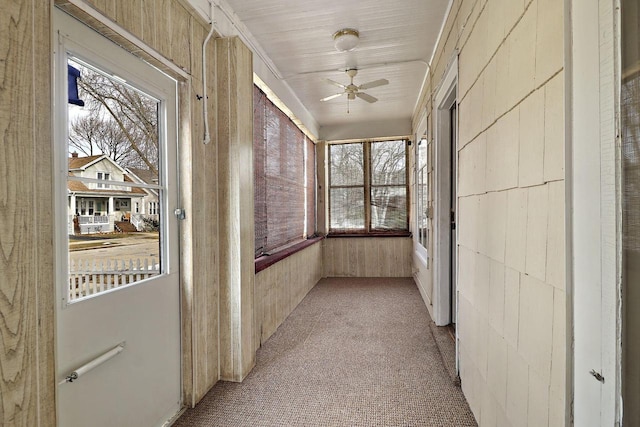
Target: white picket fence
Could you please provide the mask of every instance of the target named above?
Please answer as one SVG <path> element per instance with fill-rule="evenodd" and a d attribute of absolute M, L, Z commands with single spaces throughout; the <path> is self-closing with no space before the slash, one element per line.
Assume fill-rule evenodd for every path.
<path fill-rule="evenodd" d="M 71 301 L 91 295 L 97 294 L 104 291 L 133 283 L 160 274 L 160 267 L 155 258 L 145 258 L 134 260 L 84 260 L 70 261 L 69 270 L 69 301 Z"/>

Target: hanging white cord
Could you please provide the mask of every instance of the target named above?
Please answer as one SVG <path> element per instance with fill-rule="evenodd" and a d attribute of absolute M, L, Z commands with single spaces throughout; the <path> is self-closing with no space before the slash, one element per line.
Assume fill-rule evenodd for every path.
<path fill-rule="evenodd" d="M 214 30 L 214 17 L 213 13 L 214 9 L 214 5 L 212 1 L 209 2 L 210 8 L 210 13 L 211 25 L 210 30 L 203 43 L 202 50 L 202 69 L 203 91 L 203 108 L 204 130 L 204 137 L 203 144 L 209 144 L 210 140 L 210 136 L 208 120 L 208 100 L 207 77 L 206 54 L 206 47 L 209 40 L 213 34 Z"/>

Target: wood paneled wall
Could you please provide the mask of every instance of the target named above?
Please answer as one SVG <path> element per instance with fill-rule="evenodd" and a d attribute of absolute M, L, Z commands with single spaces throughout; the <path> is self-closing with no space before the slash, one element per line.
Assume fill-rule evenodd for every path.
<path fill-rule="evenodd" d="M 191 17 L 191 39 L 185 42 L 183 37 L 176 40 L 184 42 L 184 49 L 191 45 L 191 82 L 183 89 L 189 101 L 182 112 L 185 122 L 181 128 L 185 134 L 182 139 L 193 142 L 181 147 L 181 177 L 184 182 L 181 186 L 181 201 L 187 213 L 187 220 L 183 228 L 181 247 L 183 255 L 182 263 L 183 291 L 182 295 L 183 341 L 183 372 L 193 372 L 189 380 L 184 373 L 185 403 L 194 406 L 219 379 L 219 293 L 218 272 L 220 263 L 218 245 L 219 238 L 217 200 L 219 196 L 218 179 L 214 166 L 218 159 L 218 148 L 216 144 L 204 145 L 203 103 L 197 101 L 197 96 L 203 96 L 202 67 L 202 58 L 194 44 L 201 44 L 208 30 Z M 210 132 L 214 133 L 217 126 L 217 100 L 215 86 L 217 72 L 214 43 L 212 39 L 207 49 L 208 113 Z"/>
<path fill-rule="evenodd" d="M 255 352 L 253 348 L 254 306 L 254 239 L 253 146 L 253 99 L 252 54 L 238 38 L 215 39 L 218 73 L 217 78 L 218 120 L 217 133 L 219 160 L 217 165 L 219 190 L 218 207 L 219 218 L 220 288 L 220 376 L 223 380 L 242 381 L 255 364 Z"/>
<path fill-rule="evenodd" d="M 259 348 L 276 330 L 307 294 L 318 282 L 322 277 L 323 272 L 322 263 L 322 242 L 318 242 L 293 255 L 282 260 L 257 274 L 255 278 L 255 313 L 256 319 L 254 348 Z"/>
<path fill-rule="evenodd" d="M 337 238 L 326 238 L 323 243 L 324 277 L 411 277 L 411 259 L 412 241 L 410 237 L 341 237 Z"/>
<path fill-rule="evenodd" d="M 54 282 L 53 217 L 41 214 L 53 212 L 52 162 L 51 151 L 52 136 L 51 107 L 51 70 L 49 66 L 51 55 L 51 4 L 40 0 L 14 0 L 2 3 L 0 17 L 0 402 L 0 425 L 13 426 L 55 426 L 54 323 Z"/>
<path fill-rule="evenodd" d="M 55 426 L 54 317 L 54 275 L 55 251 L 53 245 L 54 218 L 41 212 L 53 212 L 52 172 L 51 71 L 52 33 L 51 19 L 53 3 L 82 19 L 83 12 L 72 3 L 89 5 L 123 29 L 141 39 L 140 46 L 124 43 L 117 31 L 108 30 L 106 35 L 142 56 L 147 52 L 156 52 L 184 71 L 174 76 L 179 80 L 180 124 L 181 199 L 188 216 L 181 226 L 183 330 L 183 371 L 185 404 L 194 405 L 220 378 L 219 355 L 220 255 L 222 245 L 219 233 L 218 203 L 221 197 L 244 197 L 237 187 L 235 194 L 221 193 L 218 183 L 218 148 L 234 138 L 251 143 L 251 103 L 239 104 L 248 97 L 236 96 L 247 91 L 250 100 L 252 87 L 251 53 L 236 40 L 230 42 L 237 54 L 236 59 L 217 66 L 216 43 L 211 41 L 208 48 L 209 124 L 212 135 L 219 135 L 208 145 L 203 145 L 202 101 L 195 95 L 202 96 L 201 47 L 208 29 L 196 14 L 181 1 L 161 0 L 76 0 L 70 1 L 14 0 L 2 3 L 0 17 L 0 229 L 0 425 Z M 253 293 L 243 296 L 241 319 L 246 331 L 242 336 L 247 349 L 253 349 Z M 233 97 L 227 96 L 219 109 L 217 72 L 222 66 L 238 83 Z M 217 134 L 217 118 L 230 107 L 233 111 L 234 133 Z M 253 251 L 243 262 L 244 276 L 253 275 Z M 246 240 L 252 231 L 243 230 L 239 235 Z M 254 356 L 246 351 L 242 355 L 244 361 Z M 236 153 L 242 157 L 246 151 Z"/>

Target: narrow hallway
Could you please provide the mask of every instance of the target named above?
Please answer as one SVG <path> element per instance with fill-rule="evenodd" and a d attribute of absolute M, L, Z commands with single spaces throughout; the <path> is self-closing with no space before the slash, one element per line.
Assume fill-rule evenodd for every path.
<path fill-rule="evenodd" d="M 371 278 L 331 278 L 321 280 L 258 352 L 256 366 L 242 383 L 219 382 L 195 408 L 187 410 L 173 426 L 476 426 L 475 421 L 461 390 L 447 373 L 430 327 L 430 317 L 413 279 Z"/>

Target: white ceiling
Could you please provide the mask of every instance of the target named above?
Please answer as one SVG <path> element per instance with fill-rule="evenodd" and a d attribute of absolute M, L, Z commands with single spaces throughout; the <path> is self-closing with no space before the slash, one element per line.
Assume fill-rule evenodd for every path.
<path fill-rule="evenodd" d="M 236 27 L 251 41 L 252 47 L 275 75 L 270 78 L 262 78 L 267 84 L 274 78 L 290 88 L 320 128 L 351 126 L 355 124 L 398 120 L 407 123 L 411 116 L 447 10 L 449 0 L 221 0 L 220 7 L 227 8 L 226 15 L 236 21 Z M 344 72 L 345 68 L 356 68 L 360 71 L 354 80 L 355 85 L 382 78 L 388 79 L 390 84 L 365 91 L 380 100 L 372 105 L 359 99 L 350 102 L 350 113 L 347 115 L 347 98 L 343 96 L 327 102 L 319 102 L 323 98 L 342 90 L 321 80 L 327 78 L 346 84 L 350 81 Z M 333 42 L 332 34 L 341 28 L 354 28 L 360 32 L 360 45 L 353 52 L 336 52 Z M 279 88 L 272 88 L 277 95 Z"/>

